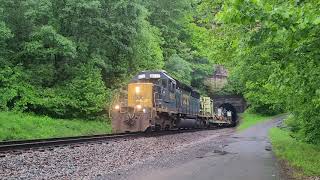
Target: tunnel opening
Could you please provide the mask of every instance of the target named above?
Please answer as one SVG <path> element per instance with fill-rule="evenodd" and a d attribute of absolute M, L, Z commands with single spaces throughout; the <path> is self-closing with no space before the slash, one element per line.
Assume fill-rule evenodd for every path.
<path fill-rule="evenodd" d="M 222 104 L 219 108 L 223 108 L 227 111 L 231 111 L 232 113 L 232 126 L 236 126 L 238 121 L 238 115 L 235 107 L 232 105 L 228 103 L 226 103 Z"/>

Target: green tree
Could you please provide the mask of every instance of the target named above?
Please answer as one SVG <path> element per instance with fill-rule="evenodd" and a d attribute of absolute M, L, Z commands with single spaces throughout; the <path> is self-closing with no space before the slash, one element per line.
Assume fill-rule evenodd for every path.
<path fill-rule="evenodd" d="M 166 68 L 168 71 L 168 73 L 177 79 L 186 84 L 190 84 L 192 78 L 191 75 L 192 71 L 191 64 L 180 57 L 176 54 L 173 54 L 169 59 L 166 64 Z"/>
<path fill-rule="evenodd" d="M 217 29 L 228 27 L 238 27 L 230 30 L 239 35 L 235 40 L 230 39 L 230 35 L 226 34 L 225 42 L 236 46 L 231 58 L 227 58 L 225 64 L 234 64 L 232 70 L 234 73 L 245 86 L 244 93 L 250 102 L 252 107 L 257 111 L 276 112 L 283 109 L 292 113 L 299 128 L 297 132 L 300 138 L 312 143 L 320 143 L 320 135 L 319 131 L 320 127 L 319 106 L 319 86 L 320 76 L 319 51 L 317 47 L 319 46 L 319 12 L 320 2 L 311 0 L 309 1 L 246 1 L 239 0 L 235 1 L 225 1 L 221 10 L 215 17 L 216 22 L 221 25 Z M 225 52 L 228 52 L 221 48 L 217 49 Z"/>
<path fill-rule="evenodd" d="M 101 0 L 68 0 L 64 1 L 42 0 L 5 1 L 1 0 L 0 7 L 1 11 L 0 20 L 1 61 L 0 78 L 0 91 L 5 93 L 1 96 L 1 110 L 13 109 L 24 111 L 28 111 L 60 117 L 93 117 L 105 109 L 106 104 L 110 101 L 111 92 L 116 88 L 120 87 L 122 83 L 127 81 L 129 76 L 143 69 L 162 69 L 164 63 L 161 48 L 161 39 L 159 30 L 147 21 L 149 14 L 139 0 L 129 1 Z"/>

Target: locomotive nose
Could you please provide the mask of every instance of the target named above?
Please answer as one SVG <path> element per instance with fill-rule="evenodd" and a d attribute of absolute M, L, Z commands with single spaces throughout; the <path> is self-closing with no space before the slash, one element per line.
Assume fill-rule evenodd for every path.
<path fill-rule="evenodd" d="M 128 113 L 128 117 L 124 120 L 124 123 L 130 127 L 133 127 L 136 123 L 136 117 L 134 115 L 132 116 L 131 117 Z"/>

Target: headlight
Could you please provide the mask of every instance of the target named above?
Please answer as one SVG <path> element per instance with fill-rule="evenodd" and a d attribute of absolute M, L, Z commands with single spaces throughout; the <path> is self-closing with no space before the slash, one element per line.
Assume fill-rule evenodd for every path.
<path fill-rule="evenodd" d="M 136 87 L 135 90 L 137 95 L 138 94 L 140 93 L 140 87 Z"/>
<path fill-rule="evenodd" d="M 119 110 L 120 108 L 119 104 L 118 106 L 117 104 L 114 108 L 115 110 Z"/>
<path fill-rule="evenodd" d="M 140 109 L 141 111 L 142 107 L 141 105 L 137 105 L 136 107 L 139 111 Z"/>

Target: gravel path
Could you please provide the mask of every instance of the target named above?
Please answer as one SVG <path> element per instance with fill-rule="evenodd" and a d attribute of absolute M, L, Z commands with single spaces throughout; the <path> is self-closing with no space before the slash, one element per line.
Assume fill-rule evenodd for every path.
<path fill-rule="evenodd" d="M 144 138 L 118 140 L 118 142 L 113 142 L 95 143 L 78 145 L 78 147 L 70 147 L 56 148 L 51 150 L 39 151 L 32 151 L 21 154 L 8 154 L 4 157 L 0 157 L 0 179 L 121 179 L 125 179 L 127 172 L 132 171 L 142 165 L 155 160 L 159 159 L 159 166 L 161 166 L 161 162 L 169 162 L 167 158 L 174 157 L 175 154 L 183 154 L 186 149 L 194 149 L 200 145 L 213 140 L 217 142 L 214 148 L 218 149 L 222 142 L 223 137 L 228 136 L 234 132 L 234 129 L 221 129 L 219 130 L 201 131 L 197 132 Z"/>
<path fill-rule="evenodd" d="M 286 176 L 281 176 L 276 159 L 271 151 L 271 145 L 268 139 L 268 129 L 277 125 L 282 122 L 283 117 L 279 117 L 279 118 L 256 125 L 241 132 L 236 132 L 232 133 L 228 136 L 221 136 L 217 138 L 210 136 L 196 143 L 190 144 L 190 147 L 183 148 L 183 151 L 176 151 L 172 154 L 146 162 L 117 176 L 106 176 L 100 179 L 119 179 L 142 180 L 193 180 L 197 179 L 202 180 L 210 180 L 214 179 L 221 180 L 273 180 L 286 179 Z"/>

